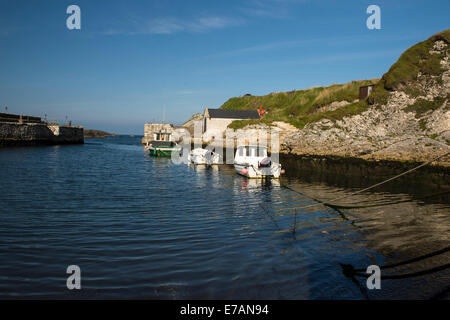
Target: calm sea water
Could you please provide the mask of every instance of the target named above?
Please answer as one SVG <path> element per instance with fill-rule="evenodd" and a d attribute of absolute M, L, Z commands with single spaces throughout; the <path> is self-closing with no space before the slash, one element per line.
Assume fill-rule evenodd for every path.
<path fill-rule="evenodd" d="M 444 196 L 422 200 L 421 196 L 445 190 L 416 187 L 413 193 L 409 185 L 381 188 L 352 197 L 347 202 L 382 203 L 386 201 L 409 201 L 380 207 L 339 211 L 323 206 L 299 208 L 308 204 L 316 204 L 315 199 L 330 199 L 349 194 L 363 186 L 352 185 L 351 180 L 303 179 L 289 173 L 279 181 L 267 182 L 248 180 L 235 174 L 231 166 L 205 169 L 173 164 L 169 159 L 147 157 L 139 143 L 140 137 L 113 137 L 105 139 L 91 139 L 82 145 L 0 149 L 0 298 L 77 298 L 252 299 L 422 299 L 449 297 L 450 274 L 448 270 L 422 277 L 399 280 L 382 280 L 382 290 L 365 290 L 344 276 L 339 263 L 351 263 L 357 268 L 396 262 L 450 246 L 450 200 Z M 394 270 L 398 274 L 421 270 L 448 263 L 450 258 L 447 254 Z M 81 267 L 81 290 L 68 290 L 66 269 L 70 264 Z M 358 282 L 365 288 L 365 279 Z"/>

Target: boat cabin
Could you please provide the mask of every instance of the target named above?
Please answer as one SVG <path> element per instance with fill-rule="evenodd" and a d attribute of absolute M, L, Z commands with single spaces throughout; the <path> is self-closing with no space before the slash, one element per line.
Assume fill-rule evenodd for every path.
<path fill-rule="evenodd" d="M 154 140 L 157 141 L 171 141 L 171 138 L 172 132 L 164 131 L 161 130 L 161 131 L 154 132 Z"/>
<path fill-rule="evenodd" d="M 251 146 L 240 146 L 237 148 L 236 157 L 246 157 L 259 158 L 263 158 L 267 157 L 267 147 L 263 146 L 255 146 L 249 145 Z"/>

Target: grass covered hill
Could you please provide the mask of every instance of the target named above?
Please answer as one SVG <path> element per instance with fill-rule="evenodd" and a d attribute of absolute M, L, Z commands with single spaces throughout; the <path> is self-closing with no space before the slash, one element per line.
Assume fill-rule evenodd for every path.
<path fill-rule="evenodd" d="M 234 121 L 229 127 L 236 129 L 241 128 L 248 124 L 257 123 L 261 121 L 268 124 L 274 121 L 283 121 L 291 124 L 299 128 L 303 128 L 307 123 L 321 120 L 322 118 L 339 119 L 347 115 L 358 114 L 367 108 L 367 103 L 357 101 L 359 96 L 359 86 L 377 83 L 377 79 L 370 80 L 354 81 L 344 84 L 336 84 L 326 87 L 318 87 L 302 90 L 297 90 L 286 92 L 273 93 L 263 96 L 249 96 L 235 97 L 230 99 L 220 107 L 224 109 L 258 109 L 261 104 L 266 113 L 264 119 L 260 120 L 254 120 Z M 345 100 L 348 104 L 335 110 L 324 110 L 327 106 L 336 101 L 340 102 Z"/>
<path fill-rule="evenodd" d="M 412 97 L 426 96 L 427 92 L 417 81 L 420 74 L 431 78 L 435 78 L 440 85 L 443 81 L 442 76 L 444 71 L 441 62 L 445 55 L 441 53 L 434 52 L 433 47 L 438 40 L 448 45 L 450 42 L 450 28 L 434 35 L 428 39 L 413 46 L 406 50 L 377 84 L 368 100 L 369 104 L 384 104 L 388 101 L 389 92 L 396 91 L 403 91 Z M 449 50 L 447 45 L 446 53 L 448 54 Z"/>
<path fill-rule="evenodd" d="M 417 81 L 418 75 L 427 76 L 442 84 L 442 77 L 443 71 L 441 62 L 444 57 L 442 53 L 433 54 L 433 47 L 437 40 L 447 44 L 450 42 L 450 30 L 445 30 L 413 46 L 405 51 L 398 60 L 381 79 L 354 81 L 344 84 L 336 84 L 326 87 L 317 87 L 304 90 L 296 90 L 289 92 L 272 93 L 264 96 L 253 96 L 249 95 L 231 98 L 222 105 L 222 109 L 257 109 L 261 104 L 267 113 L 263 120 L 256 120 L 234 121 L 229 127 L 235 129 L 241 128 L 246 125 L 261 122 L 268 124 L 274 121 L 283 121 L 291 124 L 301 130 L 306 124 L 319 121 L 323 119 L 340 120 L 344 117 L 359 114 L 366 110 L 372 105 L 382 105 L 387 103 L 391 91 L 404 91 L 408 96 L 415 97 L 427 96 L 427 87 Z M 441 97 L 433 101 L 426 102 L 421 98 L 413 105 L 409 106 L 410 111 L 417 109 L 422 113 L 439 107 L 445 99 Z M 358 101 L 359 87 L 370 84 L 377 84 L 369 98 L 363 101 Z M 333 108 L 333 103 L 341 103 Z"/>

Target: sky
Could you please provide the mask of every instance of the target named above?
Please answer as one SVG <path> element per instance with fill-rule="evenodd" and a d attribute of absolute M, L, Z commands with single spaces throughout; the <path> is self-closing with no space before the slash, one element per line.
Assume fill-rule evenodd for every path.
<path fill-rule="evenodd" d="M 381 77 L 408 47 L 450 27 L 449 22 L 450 0 L 351 0 L 347 1 L 327 0 L 218 0 L 211 1 L 129 0 L 106 1 L 102 0 L 0 0 L 0 113 L 7 107 L 10 113 L 41 116 L 64 123 L 67 117 L 75 125 L 122 134 L 143 134 L 144 122 L 166 122 L 178 125 L 189 119 L 192 114 L 203 112 L 204 108 L 218 108 L 231 97 L 247 94 L 259 95 Z M 369 5 L 378 5 L 381 10 L 381 29 L 368 30 L 366 22 L 370 15 L 366 11 Z M 69 5 L 78 5 L 81 11 L 81 29 L 68 30 L 66 21 L 70 15 L 66 11 Z"/>

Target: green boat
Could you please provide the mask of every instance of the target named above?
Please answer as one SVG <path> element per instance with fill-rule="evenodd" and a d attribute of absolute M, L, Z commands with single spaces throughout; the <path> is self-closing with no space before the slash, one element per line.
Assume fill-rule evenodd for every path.
<path fill-rule="evenodd" d="M 145 147 L 146 150 L 150 152 L 148 153 L 152 156 L 171 157 L 172 152 L 180 152 L 181 149 L 175 142 L 171 141 L 151 141 Z"/>
<path fill-rule="evenodd" d="M 154 133 L 155 140 L 148 142 L 144 148 L 151 156 L 166 157 L 171 157 L 172 152 L 180 152 L 181 148 L 174 141 L 170 141 L 171 133 L 164 131 L 160 131 Z"/>

